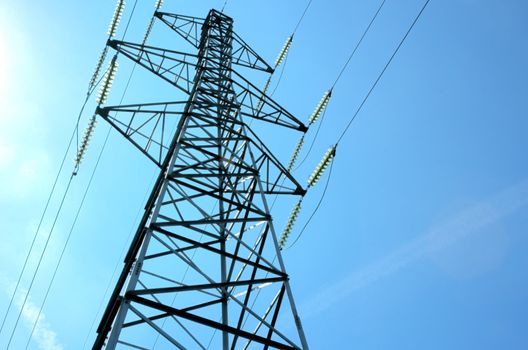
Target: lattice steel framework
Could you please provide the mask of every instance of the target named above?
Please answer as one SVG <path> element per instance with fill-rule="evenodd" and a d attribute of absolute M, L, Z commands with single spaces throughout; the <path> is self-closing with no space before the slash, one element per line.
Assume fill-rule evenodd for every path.
<path fill-rule="evenodd" d="M 303 132 L 307 129 L 301 122 L 239 74 L 233 67 L 243 66 L 271 73 L 273 69 L 234 32 L 232 19 L 212 9 L 206 19 L 157 12 L 156 17 L 197 49 L 197 55 L 121 41 L 110 41 L 109 46 L 188 95 L 188 101 L 100 107 L 98 113 L 160 168 L 160 173 L 146 205 L 146 209 L 125 260 L 125 265 L 103 316 L 93 348 L 151 349 L 155 346 L 161 349 L 246 349 L 251 348 L 304 349 L 308 348 L 290 288 L 266 199 L 275 194 L 304 195 L 305 191 L 244 121 L 253 118 Z M 172 135 L 170 125 L 177 126 Z"/>

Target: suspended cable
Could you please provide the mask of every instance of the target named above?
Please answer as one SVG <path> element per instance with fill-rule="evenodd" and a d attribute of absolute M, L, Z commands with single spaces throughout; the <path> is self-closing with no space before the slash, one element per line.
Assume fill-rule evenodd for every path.
<path fill-rule="evenodd" d="M 378 16 L 386 2 L 386 0 L 383 0 L 366 28 L 365 29 L 362 35 L 345 63 L 342 67 L 335 80 L 332 86 L 332 90 L 333 89 L 342 76 L 347 67 L 357 51 L 359 47 L 370 30 L 374 22 Z"/>
<path fill-rule="evenodd" d="M 289 51 L 284 58 L 284 63 L 282 66 L 280 74 L 277 82 L 273 90 L 270 95 L 270 97 L 273 97 L 276 91 L 280 84 L 286 67 L 289 55 Z"/>
<path fill-rule="evenodd" d="M 55 215 L 53 223 L 47 237 L 46 242 L 42 251 L 39 258 L 36 268 L 34 272 L 31 280 L 30 285 L 25 295 L 24 300 L 20 309 L 13 329 L 11 333 L 7 348 L 8 349 L 11 343 L 20 319 L 22 313 L 26 304 L 37 274 L 40 268 L 43 258 L 45 254 L 52 235 L 57 221 L 60 214 L 62 210 L 63 205 L 69 191 L 72 181 L 76 174 L 74 170 L 71 175 L 57 211 Z M 14 298 L 15 293 L 12 297 Z M 83 107 L 84 110 L 84 104 Z"/>
<path fill-rule="evenodd" d="M 125 38 L 128 31 L 129 26 L 134 15 L 138 2 L 138 0 L 135 0 L 133 6 L 132 10 L 124 30 L 122 37 L 122 41 L 124 41 Z M 163 0 L 159 0 L 156 6 L 159 7 L 163 2 Z"/>
<path fill-rule="evenodd" d="M 49 283 L 43 300 L 38 310 L 37 316 L 33 322 L 32 330 L 29 336 L 26 344 L 25 349 L 29 349 L 28 348 L 37 325 L 42 311 L 44 307 L 61 263 L 65 252 L 68 245 L 78 219 L 82 209 L 96 172 L 111 132 L 111 126 L 109 126 L 101 151 L 99 154 L 85 190 L 73 222 L 71 226 L 65 242 L 54 270 L 50 283 Z"/>
<path fill-rule="evenodd" d="M 293 247 L 301 237 L 304 232 L 311 221 L 316 214 L 320 207 L 325 197 L 330 181 L 332 173 L 333 163 L 332 161 L 330 164 L 327 180 L 321 197 L 316 207 L 303 227 L 295 239 L 292 243 L 287 249 L 289 249 Z"/>
<path fill-rule="evenodd" d="M 87 93 L 83 104 L 79 112 L 70 138 L 65 151 L 56 176 L 52 186 L 52 188 L 48 197 L 42 214 L 28 251 L 25 258 L 23 266 L 19 274 L 15 288 L 9 302 L 8 307 L 4 315 L 0 329 L 0 334 L 4 328 L 6 320 L 21 282 L 21 280 L 26 269 L 29 258 L 33 250 L 39 232 L 48 209 L 62 171 L 69 152 L 78 129 L 78 126 L 86 105 L 94 90 L 93 86 Z M 95 83 L 94 86 L 98 85 L 100 81 Z"/>
<path fill-rule="evenodd" d="M 314 124 L 322 113 L 324 119 L 324 115 L 326 112 L 326 108 L 329 103 L 332 92 L 335 86 L 348 66 L 357 51 L 382 9 L 386 1 L 387 0 L 383 0 L 375 13 L 371 19 L 368 25 L 363 32 L 359 40 L 356 44 L 352 52 L 338 74 L 331 87 L 325 94 L 322 99 L 319 103 L 314 112 L 309 119 L 309 125 Z M 310 154 L 319 134 L 322 122 L 322 120 L 318 127 L 316 134 L 312 140 L 310 147 L 308 151 L 305 155 L 302 160 L 299 164 L 295 169 L 296 170 L 303 164 Z"/>
<path fill-rule="evenodd" d="M 111 283 L 119 265 L 119 260 L 115 267 L 111 277 L 108 283 L 100 303 L 97 311 L 93 319 L 88 333 L 85 338 L 82 349 L 85 349 L 87 343 L 92 330 L 95 323 L 98 315 L 101 308 L 104 303 L 105 297 L 111 285 Z M 150 22 L 144 35 L 142 45 L 145 45 L 151 32 L 153 28 L 155 18 L 154 13 L 160 10 L 163 4 L 163 0 L 157 0 L 155 4 L 155 10 Z M 132 79 L 134 75 L 137 64 L 136 61 L 132 68 L 119 103 L 120 104 L 122 103 L 127 92 Z M 130 19 L 127 24 L 126 28 L 128 28 L 131 19 L 133 15 L 137 4 L 137 0 L 136 0 L 134 4 Z M 131 231 L 128 237 L 122 250 L 121 255 L 125 249 L 130 236 L 133 232 Z M 136 216 L 135 222 L 141 210 L 141 206 Z M 101 152 L 105 149 L 103 148 Z M 148 194 L 148 190 L 146 195 Z M 124 35 L 123 38 L 124 41 Z"/>
<path fill-rule="evenodd" d="M 294 29 L 292 36 L 296 33 L 302 22 L 313 0 L 309 0 L 303 12 Z"/>
<path fill-rule="evenodd" d="M 81 147 L 84 149 L 82 153 L 78 150 L 75 167 L 70 178 L 69 182 L 56 215 L 45 245 L 34 273 L 28 290 L 11 334 L 8 346 L 10 345 L 33 284 L 40 267 L 41 263 L 60 212 L 74 176 L 77 174 L 77 170 L 92 133 L 95 126 L 95 114 L 91 119 Z M 67 246 L 81 210 L 83 206 L 85 198 L 89 190 L 100 160 L 106 146 L 111 129 L 109 129 L 88 184 L 69 233 L 46 293 L 44 300 L 39 308 L 38 315 L 34 322 L 32 330 L 27 342 L 26 349 L 29 344 L 50 290 L 61 262 L 65 250 Z M 103 79 L 104 81 L 97 99 L 98 104 L 105 103 L 117 68 L 117 53 L 112 60 L 105 76 L 98 80 L 97 86 Z M 121 17 L 124 10 L 124 0 L 119 0 L 110 25 L 108 33 L 110 37 L 114 36 Z M 78 124 L 83 111 L 90 96 L 97 87 L 90 84 L 89 91 L 78 118 L 75 129 L 78 134 Z M 124 40 L 127 30 L 133 17 L 138 0 L 136 0 L 131 13 L 127 22 L 126 28 L 122 38 Z M 97 77 L 99 67 L 102 63 L 101 57 L 91 82 Z M 126 89 L 121 99 L 122 103 Z"/>
<path fill-rule="evenodd" d="M 424 4 L 405 34 L 392 54 L 381 72 L 370 89 L 360 105 L 340 135 L 334 147 L 336 148 L 365 104 L 372 92 L 375 88 L 390 65 L 394 58 L 425 10 L 431 0 L 426 0 Z M 325 197 L 331 177 L 333 162 L 331 160 L 329 173 L 323 193 L 316 207 L 293 243 L 288 248 L 292 248 L 300 238 L 319 209 Z M 318 177 L 312 174 L 309 181 L 313 180 L 317 181 Z"/>
<path fill-rule="evenodd" d="M 295 170 L 299 169 L 306 160 L 311 153 L 311 152 L 316 141 L 325 119 L 327 109 L 325 109 L 322 115 L 315 134 L 311 142 L 308 150 L 303 158 L 299 163 L 294 169 Z"/>
<path fill-rule="evenodd" d="M 417 22 L 426 8 L 430 1 L 431 0 L 426 0 L 426 1 L 420 11 L 403 37 L 394 51 L 390 58 L 387 62 L 383 69 L 368 92 L 352 117 L 339 137 L 336 143 L 337 145 L 340 142 L 357 116 L 360 112 L 368 99 L 390 65 L 414 27 Z"/>
<path fill-rule="evenodd" d="M 76 173 L 72 173 L 70 177 L 65 191 L 62 198 L 58 209 L 55 215 L 53 223 L 38 261 L 36 268 L 34 272 L 28 289 L 25 295 L 24 300 L 21 306 L 14 326 L 11 333 L 7 347 L 8 350 L 11 343 L 20 319 L 22 313 L 26 304 L 37 274 L 39 270 L 55 227 L 59 216 L 68 193 L 73 179 Z M 78 125 L 80 117 L 84 108 L 89 97 L 93 91 L 93 88 L 89 93 L 83 105 L 76 124 L 76 130 Z M 26 260 L 26 264 L 31 252 L 31 249 Z M 66 153 L 68 153 L 71 141 Z M 12 297 L 14 298 L 16 290 Z M 61 165 L 61 171 L 62 167 L 63 161 Z M 33 241 L 32 248 L 33 248 L 34 243 Z M 21 278 L 23 271 L 20 277 Z M 36 234 L 35 237 L 36 240 Z"/>
<path fill-rule="evenodd" d="M 65 191 L 63 195 L 58 209 L 56 214 L 49 234 L 47 238 L 42 252 L 39 258 L 35 272 L 32 278 L 27 292 L 26 293 L 14 326 L 10 335 L 9 341 L 6 349 L 9 349 L 18 324 L 23 311 L 27 301 L 35 280 L 36 276 L 41 264 L 46 250 L 52 236 L 53 231 L 64 203 L 73 179 L 75 176 L 71 175 L 69 180 Z"/>
<path fill-rule="evenodd" d="M 257 110 L 260 110 L 264 103 L 265 96 L 269 87 L 271 83 L 272 78 L 278 67 L 279 67 L 283 61 L 285 63 L 282 67 L 278 82 L 275 86 L 270 96 L 273 96 L 275 92 L 279 86 L 283 76 L 289 51 L 293 42 L 294 35 L 298 29 L 311 4 L 313 0 L 309 0 L 294 30 L 291 35 L 287 38 L 276 59 L 273 70 L 268 79 L 263 90 L 263 95 L 259 101 Z"/>
<path fill-rule="evenodd" d="M 19 287 L 22 277 L 23 273 L 25 270 L 31 253 L 35 244 L 37 236 L 50 203 L 53 194 L 55 189 L 61 173 L 70 148 L 75 135 L 75 129 L 69 141 L 68 146 L 61 163 L 50 193 L 47 200 L 42 214 L 35 233 L 32 240 L 29 250 L 25 258 L 23 266 L 18 278 L 15 288 L 9 302 L 8 307 L 4 315 L 0 329 L 0 334 L 4 327 L 5 323 L 13 302 L 15 295 Z"/>

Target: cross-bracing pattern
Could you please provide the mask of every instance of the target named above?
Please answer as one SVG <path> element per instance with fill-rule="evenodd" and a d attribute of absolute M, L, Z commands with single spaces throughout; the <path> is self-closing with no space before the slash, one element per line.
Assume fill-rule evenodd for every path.
<path fill-rule="evenodd" d="M 159 13 L 155 16 L 181 36 L 194 35 L 198 54 L 192 55 L 142 45 L 113 41 L 108 44 L 118 52 L 190 95 L 186 102 L 143 104 L 100 108 L 98 113 L 162 169 L 147 204 L 145 213 L 126 258 L 125 266 L 100 324 L 94 348 L 151 349 L 155 343 L 159 349 L 250 349 L 255 348 L 308 349 L 293 299 L 266 199 L 271 194 L 304 194 L 304 190 L 265 146 L 244 121 L 245 116 L 303 131 L 304 125 L 233 70 L 233 63 L 266 71 L 270 67 L 232 31 L 232 19 L 212 9 L 205 20 L 184 17 L 188 32 L 178 25 L 181 16 Z M 171 135 L 168 126 L 177 122 L 176 134 Z"/>

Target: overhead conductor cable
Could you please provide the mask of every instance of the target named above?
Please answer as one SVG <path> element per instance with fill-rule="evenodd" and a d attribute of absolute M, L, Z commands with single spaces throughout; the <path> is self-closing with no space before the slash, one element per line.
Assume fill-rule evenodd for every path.
<path fill-rule="evenodd" d="M 334 158 L 336 153 L 336 147 L 335 145 L 328 149 L 321 160 L 316 167 L 311 175 L 308 180 L 308 187 L 314 187 L 320 179 Z M 301 198 L 294 206 L 292 210 L 291 214 L 287 222 L 283 232 L 279 241 L 279 246 L 281 250 L 284 248 L 291 232 L 300 212 L 303 198 Z"/>
<path fill-rule="evenodd" d="M 327 152 L 308 181 L 309 185 L 317 183 L 325 169 L 330 163 L 330 172 L 323 194 L 316 207 L 303 227 L 293 243 L 288 247 L 290 248 L 299 240 L 308 225 L 320 207 L 326 193 L 330 179 L 333 162 L 332 161 L 335 156 L 335 150 L 342 139 L 345 135 L 356 118 L 357 117 L 379 82 L 401 48 L 418 21 L 430 2 L 430 0 L 426 0 L 418 13 L 388 60 L 369 90 L 351 118 L 340 135 L 333 149 L 333 155 L 328 156 L 329 160 L 325 161 L 329 152 L 332 154 L 331 149 Z M 381 8 L 385 2 L 384 0 L 374 18 L 377 16 Z M 344 69 L 339 74 L 336 83 L 340 77 Z M 345 69 L 350 60 L 350 58 L 345 65 Z M 372 19 L 369 29 L 373 21 Z M 323 169 L 320 172 L 319 169 Z"/>
<path fill-rule="evenodd" d="M 62 260 L 62 257 L 66 249 L 71 236 L 87 195 L 97 169 L 111 132 L 111 128 L 109 127 L 94 168 L 91 174 L 90 179 L 84 193 L 83 198 L 77 210 L 74 221 L 69 231 L 68 237 L 63 247 L 59 260 L 55 266 L 55 270 L 46 291 L 44 299 L 39 309 L 37 316 L 33 322 L 33 327 L 26 344 L 25 349 L 28 349 L 30 342 L 37 327 L 37 323 L 40 318 L 41 313 L 50 291 L 58 269 Z M 126 35 L 127 29 L 132 19 L 138 0 L 135 0 L 133 8 L 123 35 L 123 41 Z M 121 98 L 120 104 L 121 104 L 128 88 L 128 84 L 127 84 Z M 88 128 L 93 130 L 93 127 L 90 127 L 94 118 L 95 120 L 95 114 L 90 121 Z M 133 73 L 133 70 L 129 78 L 129 83 Z M 98 85 L 105 77 L 95 84 Z M 106 79 L 103 85 L 109 83 Z M 109 92 L 110 88 L 109 86 L 106 91 Z M 115 76 L 115 67 L 113 75 Z M 90 91 L 88 98 L 91 94 L 91 89 Z M 113 61 L 116 59 L 115 55 Z"/>

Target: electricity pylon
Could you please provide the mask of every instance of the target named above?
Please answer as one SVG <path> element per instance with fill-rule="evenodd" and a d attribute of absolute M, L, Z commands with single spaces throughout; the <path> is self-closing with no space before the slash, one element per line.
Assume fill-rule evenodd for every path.
<path fill-rule="evenodd" d="M 251 348 L 304 349 L 308 347 L 289 284 L 267 199 L 271 195 L 302 195 L 306 192 L 245 122 L 251 118 L 306 133 L 306 126 L 237 72 L 236 65 L 269 73 L 274 70 L 233 31 L 233 19 L 212 9 L 205 19 L 160 12 L 156 12 L 155 17 L 196 48 L 197 55 L 111 39 L 107 44 L 116 51 L 188 95 L 187 101 L 99 107 L 96 112 L 159 167 L 160 173 L 149 198 L 141 221 L 125 259 L 125 264 L 100 323 L 93 349 L 152 349 L 155 343 L 159 349 L 246 349 Z M 176 125 L 171 135 L 171 125 Z"/>

